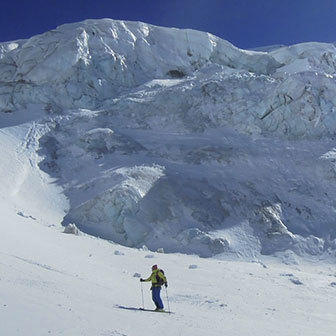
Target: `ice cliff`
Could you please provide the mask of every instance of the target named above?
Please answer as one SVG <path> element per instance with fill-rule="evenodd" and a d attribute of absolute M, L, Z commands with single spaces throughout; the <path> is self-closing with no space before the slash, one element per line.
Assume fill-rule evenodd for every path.
<path fill-rule="evenodd" d="M 336 209 L 336 153 L 334 140 L 336 127 L 336 84 L 334 76 L 336 71 L 336 54 L 334 44 L 308 43 L 286 47 L 270 48 L 269 52 L 245 51 L 208 33 L 159 27 L 137 22 L 127 22 L 104 19 L 65 25 L 39 36 L 0 44 L 0 112 L 12 113 L 32 106 L 45 109 L 45 117 L 38 122 L 45 131 L 39 137 L 41 161 L 40 168 L 56 178 L 70 202 L 70 209 L 62 224 L 74 223 L 83 231 L 129 246 L 140 247 L 145 244 L 151 249 L 163 248 L 170 252 L 196 253 L 203 256 L 226 253 L 250 256 L 260 253 L 271 254 L 291 250 L 297 253 L 321 254 L 336 249 L 336 230 L 334 217 Z"/>

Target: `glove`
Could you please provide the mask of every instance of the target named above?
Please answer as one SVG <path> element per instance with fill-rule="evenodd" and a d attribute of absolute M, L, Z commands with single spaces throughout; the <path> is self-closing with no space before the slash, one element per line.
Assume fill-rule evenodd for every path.
<path fill-rule="evenodd" d="M 140 282 L 143 282 L 145 280 L 142 278 L 140 278 Z"/>
<path fill-rule="evenodd" d="M 168 287 L 168 283 L 167 282 L 163 285 L 167 288 Z"/>

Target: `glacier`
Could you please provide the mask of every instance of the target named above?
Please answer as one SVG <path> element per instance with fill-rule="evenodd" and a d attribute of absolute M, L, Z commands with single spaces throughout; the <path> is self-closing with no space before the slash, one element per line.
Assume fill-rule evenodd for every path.
<path fill-rule="evenodd" d="M 336 152 L 335 140 L 336 118 L 335 77 L 336 61 L 335 44 L 309 43 L 271 48 L 267 51 L 242 50 L 211 34 L 197 31 L 158 27 L 144 23 L 103 19 L 65 25 L 27 40 L 0 43 L 0 111 L 3 115 L 41 111 L 41 117 L 34 124 L 26 142 L 38 142 L 39 169 L 53 178 L 70 203 L 62 225 L 74 224 L 83 231 L 131 247 L 147 246 L 152 250 L 197 254 L 204 257 L 223 254 L 251 257 L 261 254 L 299 254 L 322 255 L 336 251 L 335 204 Z"/>

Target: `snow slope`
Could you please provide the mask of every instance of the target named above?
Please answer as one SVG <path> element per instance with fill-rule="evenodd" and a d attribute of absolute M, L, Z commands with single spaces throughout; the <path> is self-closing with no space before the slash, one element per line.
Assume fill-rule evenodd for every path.
<path fill-rule="evenodd" d="M 177 335 L 214 336 L 229 334 L 234 336 L 249 335 L 288 335 L 331 336 L 336 326 L 334 315 L 335 305 L 335 286 L 336 276 L 333 264 L 302 262 L 297 265 L 284 265 L 273 259 L 255 262 L 203 259 L 198 257 L 173 254 L 160 254 L 130 249 L 86 236 L 67 235 L 61 232 L 60 227 L 43 227 L 28 219 L 7 216 L 12 225 L 1 226 L 1 278 L 0 295 L 1 299 L 0 316 L 2 334 L 10 336 L 38 335 L 107 336 L 125 335 L 130 336 L 149 334 L 156 330 L 165 336 Z M 142 306 L 140 281 L 135 273 L 148 277 L 152 263 L 158 263 L 166 272 L 169 282 L 168 293 L 169 307 L 175 314 L 165 314 L 127 310 L 116 307 L 135 308 Z M 147 284 L 143 286 L 145 308 L 153 309 Z M 167 310 L 168 306 L 166 291 L 162 295 Z"/>
<path fill-rule="evenodd" d="M 60 223 L 62 216 L 68 205 L 59 189 L 50 178 L 36 169 L 40 159 L 34 149 L 35 144 L 26 141 L 31 132 L 42 135 L 41 114 L 26 110 L 24 114 L 6 115 L 2 118 L 2 126 L 0 135 L 2 164 L 1 179 L 1 203 L 2 225 L 0 225 L 1 254 L 0 318 L 1 334 L 11 336 L 37 335 L 108 336 L 126 335 L 131 336 L 149 334 L 158 329 L 162 335 L 277 335 L 289 335 L 326 336 L 332 334 L 336 326 L 334 315 L 335 305 L 336 275 L 333 262 L 298 257 L 289 252 L 277 254 L 277 258 L 269 257 L 233 259 L 224 256 L 208 259 L 180 254 L 163 254 L 141 249 L 132 249 L 84 234 L 78 235 L 65 234 Z M 147 283 L 143 285 L 143 301 L 139 276 L 147 277 L 154 262 L 164 269 L 169 281 L 168 291 L 163 291 L 162 295 L 166 309 L 175 314 L 166 314 L 136 311 L 137 307 L 153 308 Z"/>

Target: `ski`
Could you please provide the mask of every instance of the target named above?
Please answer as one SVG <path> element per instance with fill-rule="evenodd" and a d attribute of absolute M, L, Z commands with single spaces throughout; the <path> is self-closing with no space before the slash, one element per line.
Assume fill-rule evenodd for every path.
<path fill-rule="evenodd" d="M 134 311 L 142 311 L 149 312 L 158 313 L 175 314 L 172 312 L 163 310 L 159 311 L 154 309 L 149 309 L 133 307 L 129 307 L 118 305 L 117 305 L 114 307 L 121 309 L 129 310 Z"/>
<path fill-rule="evenodd" d="M 151 312 L 160 313 L 164 313 L 173 314 L 173 312 L 162 310 L 148 309 L 142 308 L 138 308 L 138 310 L 143 311 Z"/>

